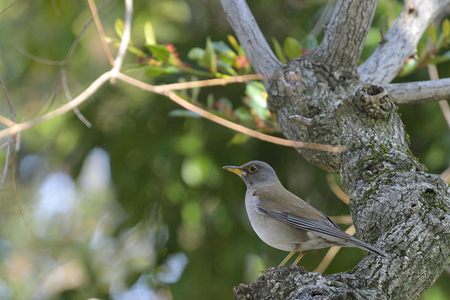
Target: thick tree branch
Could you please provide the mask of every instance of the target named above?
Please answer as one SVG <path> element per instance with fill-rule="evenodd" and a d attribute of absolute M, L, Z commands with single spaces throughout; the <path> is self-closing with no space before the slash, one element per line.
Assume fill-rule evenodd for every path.
<path fill-rule="evenodd" d="M 385 42 L 380 44 L 373 53 L 358 69 L 362 81 L 378 84 L 389 83 L 398 73 L 401 69 L 406 59 L 415 53 L 417 44 L 430 23 L 439 15 L 442 10 L 450 6 L 450 0 L 411 0 L 409 5 L 404 10 L 396 20 L 385 36 Z"/>
<path fill-rule="evenodd" d="M 245 0 L 222 0 L 220 1 L 226 15 L 227 19 L 235 32 L 251 64 L 255 70 L 266 78 L 270 77 L 273 73 L 281 64 L 275 56 L 263 35 Z"/>
<path fill-rule="evenodd" d="M 450 77 L 445 79 L 402 83 L 388 84 L 384 86 L 390 95 L 393 100 L 396 104 L 417 104 L 426 102 L 439 101 L 443 100 L 450 99 Z"/>
<path fill-rule="evenodd" d="M 368 0 L 364 1 L 354 0 L 339 0 L 336 4 L 332 17 L 326 28 L 324 38 L 318 49 L 314 52 L 313 56 L 317 56 L 321 62 L 331 67 L 335 67 L 352 71 L 356 70 L 356 65 L 361 53 L 364 41 L 370 26 L 376 4 L 376 0 Z"/>

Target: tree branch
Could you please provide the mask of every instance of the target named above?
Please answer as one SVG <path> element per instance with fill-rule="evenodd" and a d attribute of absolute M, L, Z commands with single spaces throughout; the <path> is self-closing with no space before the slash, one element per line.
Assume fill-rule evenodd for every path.
<path fill-rule="evenodd" d="M 255 70 L 266 78 L 269 78 L 281 64 L 275 56 L 263 35 L 245 0 L 220 0 L 222 6 L 228 21 L 236 34 L 251 64 Z"/>
<path fill-rule="evenodd" d="M 334 66 L 340 68 L 348 69 L 352 71 L 356 69 L 356 65 L 361 53 L 364 41 L 370 26 L 376 4 L 376 0 L 368 0 L 364 1 L 354 0 L 350 1 L 346 0 L 339 0 L 336 4 L 330 22 L 326 27 L 324 39 L 313 55 L 319 58 L 321 62 L 329 66 Z"/>
<path fill-rule="evenodd" d="M 397 104 L 417 104 L 427 102 L 439 101 L 444 100 L 450 98 L 450 78 L 446 78 L 446 79 L 401 83 L 390 84 L 384 85 L 389 94 L 393 101 Z"/>
<path fill-rule="evenodd" d="M 409 5 L 404 10 L 396 20 L 385 36 L 386 41 L 378 46 L 374 52 L 358 69 L 362 81 L 378 84 L 389 83 L 398 73 L 401 69 L 406 59 L 415 53 L 417 44 L 430 23 L 437 17 L 442 10 L 450 6 L 450 0 L 411 0 Z"/>

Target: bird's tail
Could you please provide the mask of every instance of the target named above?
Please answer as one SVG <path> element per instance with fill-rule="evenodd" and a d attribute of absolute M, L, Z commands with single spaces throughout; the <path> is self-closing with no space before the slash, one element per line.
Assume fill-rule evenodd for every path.
<path fill-rule="evenodd" d="M 361 241 L 353 237 L 352 236 L 350 241 L 357 246 L 364 249 L 376 254 L 383 257 L 387 257 L 387 254 L 383 251 L 378 249 L 371 245 Z"/>

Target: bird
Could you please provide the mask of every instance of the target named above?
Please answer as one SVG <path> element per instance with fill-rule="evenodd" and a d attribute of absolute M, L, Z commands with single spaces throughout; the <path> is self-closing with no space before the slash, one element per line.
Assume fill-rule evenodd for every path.
<path fill-rule="evenodd" d="M 346 233 L 327 216 L 285 188 L 282 184 L 273 168 L 265 162 L 254 160 L 239 166 L 223 166 L 224 169 L 240 176 L 246 185 L 247 189 L 245 196 L 245 206 L 249 220 L 253 229 L 261 240 L 273 248 L 289 252 L 285 259 L 278 266 L 283 267 L 295 253 L 300 253 L 292 265 L 297 265 L 303 256 L 304 251 L 325 248 L 333 246 L 350 247 L 358 247 L 385 258 L 386 253 Z"/>

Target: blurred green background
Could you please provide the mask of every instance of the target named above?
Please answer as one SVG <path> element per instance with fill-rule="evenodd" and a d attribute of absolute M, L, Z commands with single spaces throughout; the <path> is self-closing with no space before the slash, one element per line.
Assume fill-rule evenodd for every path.
<path fill-rule="evenodd" d="M 286 254 L 269 247 L 259 240 L 250 227 L 243 204 L 245 187 L 241 180 L 222 170 L 221 166 L 259 159 L 270 163 L 288 188 L 331 216 L 348 214 L 348 208 L 337 199 L 328 186 L 325 172 L 305 162 L 294 150 L 252 139 L 242 140 L 229 130 L 200 118 L 175 117 L 168 114 L 180 108 L 166 98 L 143 92 L 121 83 L 105 86 L 79 108 L 93 126 L 88 129 L 72 112 L 22 133 L 19 150 L 0 190 L 0 299 L 231 299 L 232 287 L 242 282 L 253 282 L 267 266 L 277 265 Z M 66 102 L 60 81 L 61 66 L 48 61 L 62 61 L 90 15 L 86 1 L 0 1 L 0 77 L 8 88 L 18 121 L 34 118 Z M 137 48 L 144 44 L 144 23 L 150 20 L 159 44 L 174 44 L 183 61 L 189 61 L 187 54 L 194 47 L 204 48 L 207 39 L 226 42 L 231 31 L 217 1 L 200 0 L 135 1 L 132 40 Z M 266 37 L 281 41 L 293 36 L 305 44 L 304 37 L 316 34 L 320 40 L 320 27 L 315 27 L 319 19 L 328 12 L 333 1 L 293 0 L 248 1 Z M 413 153 L 434 173 L 442 173 L 450 164 L 450 137 L 449 130 L 437 103 L 399 108 L 409 136 Z M 91 23 L 65 67 L 71 92 L 75 96 L 100 74 L 108 69 L 95 29 Z M 403 1 L 380 0 L 363 55 L 367 57 L 380 40 L 379 29 L 385 32 L 402 7 Z M 226 98 L 233 109 L 243 106 L 245 84 L 201 89 L 198 102 L 205 103 L 208 96 L 218 99 Z M 114 29 L 116 20 L 123 17 L 122 1 L 105 0 L 97 2 L 106 33 L 110 37 L 118 39 Z M 341 272 L 351 268 L 366 254 L 358 249 L 343 249 L 325 273 Z M 177 82 L 182 76 L 176 74 L 155 78 L 145 77 L 136 57 L 129 53 L 123 68 L 127 73 L 153 83 Z M 444 272 L 436 283 L 421 298 L 428 299 L 450 299 L 449 272 Z M 327 250 L 309 252 L 301 262 L 307 270 L 314 270 Z M 398 81 L 427 80 L 427 69 L 421 67 L 405 73 Z M 438 66 L 442 78 L 450 76 L 450 63 L 444 62 Z M 0 103 L 1 115 L 9 116 L 8 107 L 3 94 Z M 450 52 L 447 44 L 438 51 L 444 57 Z M 5 162 L 6 152 L 3 146 L 0 158 Z"/>

